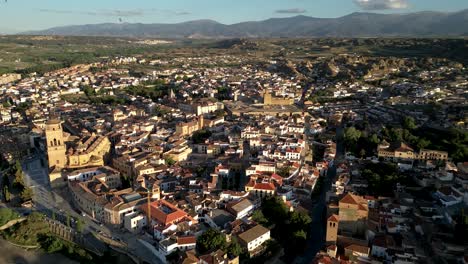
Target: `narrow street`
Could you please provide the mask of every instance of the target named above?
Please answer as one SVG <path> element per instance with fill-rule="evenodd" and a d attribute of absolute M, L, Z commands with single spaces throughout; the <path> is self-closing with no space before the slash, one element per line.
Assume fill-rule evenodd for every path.
<path fill-rule="evenodd" d="M 332 183 L 336 176 L 336 167 L 334 163 L 328 168 L 326 177 L 324 180 L 321 192 L 315 203 L 314 207 L 310 213 L 312 220 L 309 239 L 308 238 L 306 249 L 302 256 L 296 258 L 295 263 L 310 264 L 318 252 L 324 247 L 326 231 L 326 194 L 331 188 Z M 336 130 L 337 151 L 336 152 L 335 160 L 340 160 L 344 155 L 344 146 L 342 140 L 343 128 L 339 126 Z"/>

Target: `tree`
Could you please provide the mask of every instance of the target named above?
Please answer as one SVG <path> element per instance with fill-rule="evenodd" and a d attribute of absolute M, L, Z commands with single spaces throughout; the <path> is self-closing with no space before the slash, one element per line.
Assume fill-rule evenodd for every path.
<path fill-rule="evenodd" d="M 351 144 L 355 144 L 359 139 L 360 138 L 362 133 L 354 127 L 348 127 L 350 128 L 346 128 L 344 134 L 344 138 L 347 143 L 351 145 Z"/>
<path fill-rule="evenodd" d="M 66 217 L 66 225 L 69 227 L 71 227 L 71 218 L 69 214 L 67 214 Z"/>
<path fill-rule="evenodd" d="M 366 151 L 363 149 L 361 149 L 360 154 L 361 158 L 364 158 L 366 154 Z"/>
<path fill-rule="evenodd" d="M 268 223 L 268 219 L 266 219 L 261 210 L 255 210 L 252 215 L 252 219 L 259 224 L 263 225 L 267 225 Z"/>
<path fill-rule="evenodd" d="M 79 233 L 83 233 L 82 232 L 84 228 L 84 225 L 82 220 L 79 218 L 78 217 L 76 224 L 76 229 Z"/>
<path fill-rule="evenodd" d="M 293 235 L 295 239 L 300 240 L 306 240 L 307 236 L 307 233 L 303 230 L 299 230 L 295 232 L 294 231 Z"/>
<path fill-rule="evenodd" d="M 53 236 L 48 235 L 44 235 L 40 240 L 41 247 L 48 253 L 50 254 L 51 253 L 57 252 L 63 249 L 64 245 L 61 239 L 58 238 Z"/>
<path fill-rule="evenodd" d="M 211 137 L 212 133 L 208 130 L 203 129 L 195 132 L 194 133 L 192 137 L 192 141 L 196 144 L 199 144 L 205 142 L 205 140 Z"/>
<path fill-rule="evenodd" d="M 20 196 L 21 198 L 24 202 L 27 201 L 31 200 L 32 198 L 33 193 L 31 188 L 24 188 L 21 193 Z"/>
<path fill-rule="evenodd" d="M 284 166 L 280 168 L 279 168 L 277 172 L 277 174 L 284 178 L 286 178 L 290 176 L 290 172 L 291 166 Z"/>
<path fill-rule="evenodd" d="M 165 160 L 165 164 L 169 165 L 170 166 L 174 165 L 176 162 L 173 158 L 169 157 L 166 157 Z"/>
<path fill-rule="evenodd" d="M 4 196 L 5 202 L 9 202 L 11 198 L 11 196 L 8 186 L 5 185 L 4 188 L 3 193 L 4 191 Z"/>
<path fill-rule="evenodd" d="M 293 227 L 297 229 L 307 229 L 311 223 L 312 221 L 311 217 L 307 214 L 303 212 L 299 212 L 295 211 L 291 213 L 290 222 Z"/>
<path fill-rule="evenodd" d="M 236 257 L 242 254 L 243 253 L 243 249 L 235 237 L 233 237 L 231 242 L 227 248 L 227 253 L 231 255 Z"/>
<path fill-rule="evenodd" d="M 15 176 L 14 185 L 15 185 L 20 188 L 23 188 L 24 186 L 23 172 L 22 169 L 20 162 L 17 159 L 15 166 Z"/>
<path fill-rule="evenodd" d="M 405 129 L 412 130 L 416 129 L 417 127 L 415 123 L 415 122 L 414 118 L 410 117 L 408 117 L 408 116 L 404 118 L 403 122 L 403 126 Z"/>
<path fill-rule="evenodd" d="M 369 139 L 370 142 L 376 145 L 380 143 L 380 141 L 377 135 L 378 134 L 372 134 L 372 135 Z"/>
<path fill-rule="evenodd" d="M 16 212 L 9 208 L 0 208 L 0 226 L 2 226 L 12 220 L 17 219 L 21 216 Z"/>
<path fill-rule="evenodd" d="M 208 252 L 213 251 L 220 249 L 224 249 L 226 245 L 226 239 L 224 235 L 219 231 L 215 229 L 210 228 L 197 238 L 197 248 L 199 252 L 203 254 Z"/>

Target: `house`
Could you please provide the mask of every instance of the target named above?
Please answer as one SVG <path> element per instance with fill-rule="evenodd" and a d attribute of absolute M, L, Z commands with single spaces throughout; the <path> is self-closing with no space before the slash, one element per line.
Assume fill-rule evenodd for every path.
<path fill-rule="evenodd" d="M 256 207 L 254 203 L 249 199 L 245 198 L 240 199 L 242 200 L 230 202 L 226 206 L 226 210 L 232 214 L 238 219 L 243 218 L 249 215 L 253 212 Z"/>
<path fill-rule="evenodd" d="M 270 230 L 260 225 L 257 225 L 240 234 L 239 235 L 239 241 L 241 244 L 243 246 L 247 249 L 251 257 L 257 255 L 262 252 L 263 249 L 262 245 L 267 241 L 270 239 Z"/>

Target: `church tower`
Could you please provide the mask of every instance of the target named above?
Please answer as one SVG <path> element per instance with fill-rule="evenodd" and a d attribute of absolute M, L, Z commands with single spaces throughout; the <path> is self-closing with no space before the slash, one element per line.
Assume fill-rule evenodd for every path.
<path fill-rule="evenodd" d="M 268 89 L 265 89 L 263 96 L 264 102 L 263 101 L 264 105 L 271 105 L 272 103 L 272 96 Z"/>
<path fill-rule="evenodd" d="M 338 226 L 339 222 L 338 215 L 333 214 L 335 215 L 330 216 L 327 221 L 326 238 L 326 243 L 327 245 L 332 244 L 336 244 L 338 232 Z"/>
<path fill-rule="evenodd" d="M 65 168 L 67 164 L 66 150 L 66 146 L 63 137 L 63 130 L 61 125 L 61 121 L 57 119 L 52 119 L 46 122 L 45 131 L 47 146 L 47 152 L 48 156 L 49 168 L 55 167 L 56 168 Z"/>

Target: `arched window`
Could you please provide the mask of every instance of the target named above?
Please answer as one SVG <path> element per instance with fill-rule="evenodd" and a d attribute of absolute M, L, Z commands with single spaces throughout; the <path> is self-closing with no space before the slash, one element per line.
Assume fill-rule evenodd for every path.
<path fill-rule="evenodd" d="M 53 141 L 50 141 L 50 146 L 53 146 Z"/>
<path fill-rule="evenodd" d="M 54 137 L 54 145 L 57 146 L 57 141 Z"/>
<path fill-rule="evenodd" d="M 59 139 L 58 141 L 58 145 L 61 145 L 61 143 Z"/>

